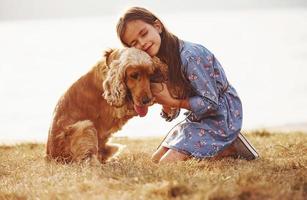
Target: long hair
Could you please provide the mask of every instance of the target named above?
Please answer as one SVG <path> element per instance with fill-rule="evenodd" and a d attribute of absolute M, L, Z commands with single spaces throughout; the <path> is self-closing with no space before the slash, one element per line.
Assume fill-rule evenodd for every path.
<path fill-rule="evenodd" d="M 128 22 L 135 20 L 140 20 L 146 23 L 153 25 L 158 20 L 162 25 L 162 31 L 160 35 L 161 39 L 161 43 L 160 48 L 157 55 L 161 61 L 165 62 L 168 66 L 168 88 L 172 97 L 178 99 L 182 99 L 190 96 L 193 90 L 182 72 L 181 67 L 182 63 L 181 62 L 179 47 L 179 40 L 177 36 L 168 31 L 164 25 L 159 18 L 145 8 L 137 7 L 132 7 L 125 12 L 125 13 L 119 20 L 116 27 L 117 34 L 120 40 L 123 45 L 128 47 L 130 46 L 123 41 L 123 36 L 126 30 L 126 26 Z"/>

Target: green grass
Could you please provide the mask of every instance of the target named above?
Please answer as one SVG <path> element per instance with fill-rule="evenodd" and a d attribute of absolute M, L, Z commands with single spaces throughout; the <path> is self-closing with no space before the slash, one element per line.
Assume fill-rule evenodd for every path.
<path fill-rule="evenodd" d="M 293 133 L 281 134 L 264 131 L 256 131 L 245 134 L 258 150 L 261 157 L 253 161 L 237 160 L 229 158 L 217 161 L 211 160 L 205 160 L 199 161 L 195 160 L 165 165 L 158 165 L 151 162 L 150 157 L 162 138 L 140 139 L 114 138 L 114 142 L 126 145 L 126 147 L 117 158 L 103 165 L 94 163 L 63 165 L 51 162 L 45 162 L 45 144 L 28 143 L 11 146 L 0 146 L 0 199 L 127 199 L 207 199 L 216 200 L 237 199 L 241 200 L 254 199 L 274 199 L 278 200 L 287 199 L 306 199 L 307 195 L 307 134 L 301 133 Z"/>

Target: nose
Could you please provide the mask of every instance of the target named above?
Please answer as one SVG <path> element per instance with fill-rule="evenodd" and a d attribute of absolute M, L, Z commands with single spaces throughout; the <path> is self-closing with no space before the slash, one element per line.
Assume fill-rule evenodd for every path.
<path fill-rule="evenodd" d="M 148 104 L 151 100 L 149 97 L 146 96 L 142 98 L 142 104 L 144 105 Z"/>
<path fill-rule="evenodd" d="M 139 41 L 138 41 L 141 49 L 144 50 L 144 49 L 146 45 L 146 43 L 144 39 L 139 39 Z"/>

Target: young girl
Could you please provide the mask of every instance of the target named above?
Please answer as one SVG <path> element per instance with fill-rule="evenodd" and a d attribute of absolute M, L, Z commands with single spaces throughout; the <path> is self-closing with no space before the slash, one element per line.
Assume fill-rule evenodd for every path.
<path fill-rule="evenodd" d="M 173 114 L 169 116 L 173 108 L 183 108 L 190 111 L 189 116 L 185 123 L 179 125 L 176 129 L 164 142 L 152 156 L 153 161 L 161 163 L 185 160 L 190 157 L 203 158 L 218 156 L 238 155 L 245 149 L 239 149 L 238 136 L 240 132 L 242 123 L 242 105 L 236 91 L 229 83 L 222 67 L 219 62 L 211 52 L 202 45 L 181 40 L 173 34 L 169 32 L 158 18 L 152 13 L 144 8 L 136 7 L 132 7 L 120 18 L 117 27 L 117 33 L 119 38 L 124 46 L 137 48 L 147 52 L 151 57 L 156 56 L 168 65 L 168 79 L 167 84 L 152 84 L 152 91 L 156 99 L 156 102 L 163 105 L 162 112 L 162 116 L 166 117 L 168 121 L 172 120 L 178 113 Z M 257 158 L 257 154 L 250 155 L 245 152 L 240 155 L 249 159 Z"/>

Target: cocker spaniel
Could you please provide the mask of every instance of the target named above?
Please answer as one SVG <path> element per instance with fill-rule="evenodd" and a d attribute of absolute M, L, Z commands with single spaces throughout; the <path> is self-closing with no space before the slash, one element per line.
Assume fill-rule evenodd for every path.
<path fill-rule="evenodd" d="M 143 51 L 133 48 L 125 48 L 106 51 L 103 59 L 96 64 L 92 69 L 73 84 L 60 99 L 55 109 L 53 121 L 49 131 L 47 146 L 47 159 L 52 159 L 63 163 L 78 162 L 88 158 L 96 157 L 102 163 L 115 154 L 118 150 L 119 145 L 108 143 L 108 140 L 114 132 L 120 130 L 125 123 L 131 118 L 138 115 L 142 117 L 146 115 L 148 110 L 148 106 L 152 105 L 154 101 L 150 88 L 150 81 L 161 82 L 165 80 L 166 66 L 157 58 L 152 58 Z"/>

